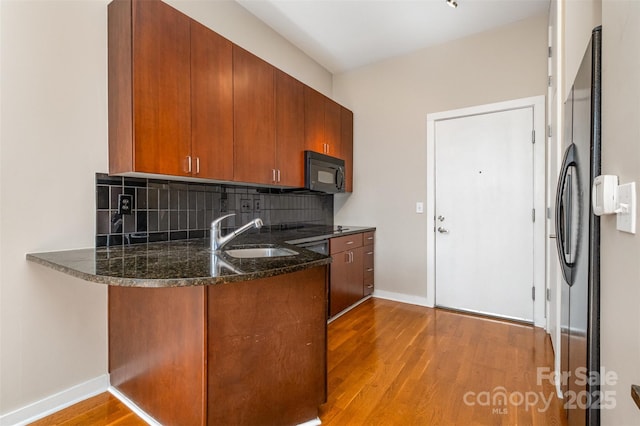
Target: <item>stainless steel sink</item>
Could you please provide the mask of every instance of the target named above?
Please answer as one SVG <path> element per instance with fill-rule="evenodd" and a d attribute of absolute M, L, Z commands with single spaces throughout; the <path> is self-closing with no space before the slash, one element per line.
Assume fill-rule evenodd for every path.
<path fill-rule="evenodd" d="M 280 257 L 298 255 L 299 253 L 291 249 L 280 247 L 253 247 L 251 248 L 242 248 L 225 250 L 224 253 L 235 258 L 261 258 Z"/>

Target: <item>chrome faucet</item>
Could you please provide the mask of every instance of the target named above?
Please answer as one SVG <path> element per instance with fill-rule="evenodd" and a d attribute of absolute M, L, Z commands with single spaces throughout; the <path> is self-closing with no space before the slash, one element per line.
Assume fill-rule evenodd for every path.
<path fill-rule="evenodd" d="M 234 238 L 244 232 L 254 227 L 258 229 L 262 227 L 264 222 L 259 218 L 255 219 L 223 237 L 221 234 L 221 222 L 228 217 L 235 216 L 235 214 L 233 213 L 215 219 L 211 224 L 211 251 L 218 251 L 226 244 Z"/>

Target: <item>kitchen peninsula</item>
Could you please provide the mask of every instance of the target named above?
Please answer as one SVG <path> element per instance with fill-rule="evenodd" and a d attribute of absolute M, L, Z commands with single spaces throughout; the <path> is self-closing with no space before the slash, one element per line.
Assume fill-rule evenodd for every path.
<path fill-rule="evenodd" d="M 316 418 L 318 408 L 326 399 L 326 334 L 327 284 L 329 257 L 292 246 L 297 255 L 267 258 L 234 258 L 224 253 L 211 253 L 207 240 L 203 239 L 34 254 L 27 255 L 28 260 L 92 282 L 109 284 L 109 368 L 111 385 L 159 422 L 168 425 L 241 424 L 297 424 Z"/>

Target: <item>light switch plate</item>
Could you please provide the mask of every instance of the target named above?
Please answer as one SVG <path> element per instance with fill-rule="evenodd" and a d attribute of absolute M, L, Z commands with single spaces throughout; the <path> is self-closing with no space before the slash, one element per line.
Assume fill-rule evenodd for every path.
<path fill-rule="evenodd" d="M 632 234 L 636 234 L 636 187 L 635 182 L 618 185 L 618 199 L 617 203 L 620 210 L 617 214 L 617 218 L 616 229 L 623 232 L 627 232 Z"/>
<path fill-rule="evenodd" d="M 424 206 L 423 202 L 416 202 L 416 213 L 420 213 L 418 214 L 424 213 Z"/>

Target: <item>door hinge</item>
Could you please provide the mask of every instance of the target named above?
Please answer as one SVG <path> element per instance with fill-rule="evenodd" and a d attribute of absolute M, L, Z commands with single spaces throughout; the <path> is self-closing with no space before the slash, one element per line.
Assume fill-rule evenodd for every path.
<path fill-rule="evenodd" d="M 532 222 L 536 223 L 535 222 L 536 214 L 535 209 L 534 207 L 532 210 Z"/>
<path fill-rule="evenodd" d="M 552 87 L 552 76 L 548 76 L 548 87 Z"/>
<path fill-rule="evenodd" d="M 533 286 L 532 289 L 532 300 L 535 301 L 535 286 Z"/>
<path fill-rule="evenodd" d="M 552 47 L 550 46 L 548 46 L 548 57 L 551 58 L 552 56 Z"/>
<path fill-rule="evenodd" d="M 548 137 L 552 137 L 552 126 L 550 125 L 548 125 Z"/>
<path fill-rule="evenodd" d="M 550 290 L 548 287 L 546 290 L 546 300 L 549 301 L 550 301 Z"/>
<path fill-rule="evenodd" d="M 532 130 L 532 143 L 535 144 L 535 130 Z"/>

